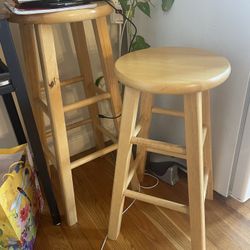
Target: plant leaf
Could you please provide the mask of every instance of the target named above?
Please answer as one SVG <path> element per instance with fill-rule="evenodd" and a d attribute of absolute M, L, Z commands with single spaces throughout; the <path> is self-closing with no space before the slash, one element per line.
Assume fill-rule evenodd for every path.
<path fill-rule="evenodd" d="M 138 8 L 146 15 L 150 17 L 150 6 L 148 2 L 138 2 L 137 5 Z"/>
<path fill-rule="evenodd" d="M 95 85 L 98 86 L 99 86 L 102 80 L 103 78 L 104 80 L 104 76 L 102 76 L 98 77 L 95 81 Z"/>
<path fill-rule="evenodd" d="M 162 10 L 165 12 L 169 11 L 171 8 L 174 2 L 174 0 L 162 0 Z"/>
<path fill-rule="evenodd" d="M 146 43 L 145 39 L 142 36 L 138 35 L 137 34 L 136 38 L 131 47 L 131 51 L 141 50 L 142 49 L 148 48 L 151 46 L 147 43 Z"/>
<path fill-rule="evenodd" d="M 130 5 L 128 4 L 128 0 L 119 0 L 119 2 L 121 5 L 123 12 L 124 13 L 126 13 L 129 9 Z"/>

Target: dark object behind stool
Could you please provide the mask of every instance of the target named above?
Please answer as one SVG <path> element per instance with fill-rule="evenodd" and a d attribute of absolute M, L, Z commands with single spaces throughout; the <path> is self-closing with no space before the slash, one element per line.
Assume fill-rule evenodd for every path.
<path fill-rule="evenodd" d="M 186 163 L 180 163 L 179 160 L 172 157 L 163 157 L 165 158 L 158 157 L 154 154 L 150 154 L 147 160 L 146 168 L 148 172 L 149 172 L 161 180 L 173 186 L 174 185 L 179 181 L 178 169 L 181 168 L 182 170 L 185 164 Z"/>
<path fill-rule="evenodd" d="M 71 7 L 86 4 L 90 2 L 90 0 L 71 0 L 73 1 L 65 0 L 44 0 L 42 1 L 34 1 L 26 2 L 19 4 L 19 8 L 27 9 L 31 8 L 38 8 L 47 9 L 58 8 Z"/>

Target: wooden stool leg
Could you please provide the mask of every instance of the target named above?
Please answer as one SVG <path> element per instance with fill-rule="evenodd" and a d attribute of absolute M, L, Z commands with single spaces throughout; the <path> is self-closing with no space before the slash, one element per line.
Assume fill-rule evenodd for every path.
<path fill-rule="evenodd" d="M 111 95 L 111 107 L 114 118 L 115 117 L 119 116 L 121 113 L 121 109 L 122 105 L 120 92 L 119 89 L 118 81 L 114 73 L 114 64 L 110 39 L 110 35 L 108 29 L 106 17 L 101 17 L 92 21 L 98 47 L 100 57 L 103 70 L 104 77 L 107 88 Z M 118 118 L 114 120 L 117 131 L 118 133 L 120 122 L 120 118 Z"/>
<path fill-rule="evenodd" d="M 45 131 L 44 120 L 43 113 L 39 106 L 36 102 L 37 99 L 41 98 L 40 83 L 39 73 L 38 68 L 38 62 L 36 54 L 37 54 L 36 49 L 36 43 L 35 39 L 34 26 L 29 24 L 23 24 L 19 26 L 22 43 L 23 52 L 24 56 L 24 62 L 27 82 L 27 86 L 30 101 L 32 105 L 31 105 L 35 120 L 38 130 L 40 139 L 42 143 L 43 148 L 45 152 L 48 147 L 47 142 Z M 49 168 L 48 160 L 47 158 L 47 165 Z"/>
<path fill-rule="evenodd" d="M 81 74 L 84 77 L 83 84 L 86 97 L 91 97 L 95 96 L 95 88 L 92 73 L 90 61 L 88 51 L 86 40 L 84 27 L 83 22 L 78 22 L 76 23 L 71 23 L 71 28 L 75 46 L 76 52 L 77 57 Z M 97 104 L 92 104 L 94 105 L 89 106 L 89 110 L 90 116 L 92 120 L 95 139 L 97 147 L 98 148 L 102 148 L 106 145 L 104 145 L 104 140 L 103 135 L 97 128 L 98 124 L 100 126 L 101 124 L 99 119 L 98 116 L 99 113 Z"/>
<path fill-rule="evenodd" d="M 122 217 L 122 212 L 125 198 L 124 191 L 128 174 L 131 156 L 132 146 L 130 142 L 135 126 L 137 114 L 139 99 L 140 92 L 136 90 L 126 87 L 123 108 L 121 124 L 121 130 L 119 138 L 118 149 L 114 179 L 112 199 L 111 206 L 109 226 L 108 237 L 114 241 L 119 235 Z"/>
<path fill-rule="evenodd" d="M 60 85 L 58 71 L 54 41 L 53 33 L 51 25 L 36 25 L 36 31 L 38 46 L 41 62 L 43 77 L 45 83 L 45 87 L 47 99 L 51 120 L 52 131 L 56 155 L 57 165 L 61 187 L 62 195 L 66 212 L 67 221 L 69 225 L 74 225 L 77 221 L 74 193 L 73 185 L 71 168 L 70 163 L 70 159 L 67 136 L 66 129 Z"/>
<path fill-rule="evenodd" d="M 190 214 L 191 234 L 191 244 L 193 250 L 206 250 L 205 221 L 204 196 L 204 180 L 203 157 L 202 132 L 202 96 L 201 92 L 197 93 L 184 95 L 185 128 L 186 147 L 187 157 L 188 185 L 189 199 Z"/>
<path fill-rule="evenodd" d="M 147 93 L 143 92 L 141 97 L 140 114 L 140 121 L 142 125 L 142 128 L 139 134 L 139 137 L 146 138 L 148 138 L 152 115 L 152 109 L 153 99 L 153 95 L 149 93 Z M 138 171 L 137 172 L 139 180 L 142 181 L 144 176 L 146 159 L 147 153 L 144 146 L 138 146 L 137 152 L 138 156 L 140 154 L 144 155 L 142 157 L 142 159 L 138 167 Z"/>
<path fill-rule="evenodd" d="M 203 104 L 202 102 L 203 110 L 203 124 L 207 129 L 206 137 L 204 145 L 204 165 L 208 170 L 208 181 L 206 198 L 212 200 L 213 200 L 213 175 L 212 160 L 211 131 L 211 122 L 210 99 L 210 95 L 209 91 L 204 91 L 206 92 L 202 92 L 202 98 Z"/>

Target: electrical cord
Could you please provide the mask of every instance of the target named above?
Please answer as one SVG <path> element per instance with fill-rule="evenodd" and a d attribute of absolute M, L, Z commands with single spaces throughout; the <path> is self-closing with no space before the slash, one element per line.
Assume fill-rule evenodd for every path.
<path fill-rule="evenodd" d="M 156 177 L 148 173 L 144 173 L 144 175 L 150 176 L 154 178 L 156 181 L 156 183 L 151 186 L 143 186 L 139 185 L 138 191 L 139 193 L 141 188 L 144 189 L 151 189 L 155 187 L 159 184 L 159 179 Z M 123 210 L 122 215 L 126 213 L 133 205 L 135 203 L 136 199 L 134 199 L 128 206 L 127 208 Z M 108 238 L 108 235 L 106 235 L 102 243 L 100 250 L 103 250 Z"/>
<path fill-rule="evenodd" d="M 159 184 L 159 179 L 155 176 L 151 174 L 147 173 L 144 173 L 144 175 L 149 176 L 156 180 L 156 183 L 150 186 L 144 186 L 140 185 L 140 188 L 145 189 L 151 189 L 155 187 Z"/>
<path fill-rule="evenodd" d="M 107 234 L 104 239 L 101 247 L 100 250 L 103 250 L 107 240 L 108 236 Z"/>
<path fill-rule="evenodd" d="M 116 12 L 118 14 L 122 15 L 124 19 L 128 21 L 133 27 L 134 29 L 134 33 L 132 38 L 130 42 L 129 48 L 129 52 L 131 52 L 132 46 L 133 43 L 136 37 L 137 33 L 137 28 L 136 26 L 131 19 L 129 19 L 126 15 L 122 13 L 122 11 L 118 9 L 108 0 L 103 0 L 112 7 Z"/>
<path fill-rule="evenodd" d="M 126 15 L 122 13 L 122 11 L 118 9 L 108 0 L 104 0 L 107 4 L 111 6 L 116 12 L 118 14 L 122 15 L 123 17 L 126 21 L 125 21 L 123 29 L 122 30 L 121 34 L 122 34 L 120 39 L 122 40 L 124 29 L 124 27 L 125 27 L 127 22 L 129 22 L 134 28 L 134 33 L 132 38 L 130 42 L 129 48 L 129 52 L 131 52 L 132 46 L 137 34 L 137 28 L 135 24 L 134 24 L 132 20 L 129 19 Z M 116 119 L 122 116 L 121 115 L 121 114 L 118 115 L 114 117 L 110 116 L 102 115 L 104 114 L 99 114 L 98 117 L 102 119 Z"/>
<path fill-rule="evenodd" d="M 102 119 L 116 119 L 122 116 L 121 115 L 121 114 L 118 115 L 113 117 L 111 116 L 107 116 L 102 114 L 98 114 L 98 117 Z"/>
<path fill-rule="evenodd" d="M 109 0 L 103 0 L 112 7 L 116 12 L 118 14 L 122 15 L 125 20 L 124 27 L 128 21 L 134 28 L 134 33 L 132 39 L 131 39 L 128 52 L 131 52 L 132 46 L 137 34 L 137 28 L 133 21 L 131 20 L 111 3 L 110 4 Z M 153 177 L 156 181 L 156 183 L 154 185 L 150 186 L 143 186 L 139 185 L 138 192 L 140 192 L 140 189 L 151 189 L 155 187 L 159 184 L 159 179 L 156 177 L 148 173 L 146 173 L 144 174 Z M 121 115 L 121 114 L 115 117 L 105 116 L 107 115 L 98 114 L 99 118 L 112 119 L 116 119 L 122 116 Z M 133 205 L 135 203 L 136 199 L 134 199 L 129 205 L 126 209 L 123 210 L 122 215 L 126 213 Z M 100 250 L 103 250 L 108 238 L 108 235 L 106 235 L 102 243 Z M 124 28 L 123 26 L 122 36 L 123 36 Z M 122 40 L 122 37 L 121 38 Z"/>

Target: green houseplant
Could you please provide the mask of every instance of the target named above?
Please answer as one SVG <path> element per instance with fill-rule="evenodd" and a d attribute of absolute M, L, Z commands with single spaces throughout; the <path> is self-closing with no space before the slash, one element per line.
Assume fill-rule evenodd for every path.
<path fill-rule="evenodd" d="M 131 20 L 134 18 L 135 13 L 137 9 L 142 12 L 148 17 L 150 18 L 151 16 L 151 7 L 155 7 L 154 6 L 151 1 L 152 0 L 119 0 L 120 6 L 121 4 L 123 14 L 128 18 Z M 147 48 L 150 47 L 150 46 L 141 35 L 137 34 L 132 42 L 131 47 L 131 51 L 134 51 Z M 161 8 L 163 12 L 166 12 L 170 10 L 174 2 L 174 0 L 161 0 Z M 96 79 L 95 84 L 100 87 L 101 83 L 104 79 L 103 75 Z M 133 36 L 133 32 L 131 27 L 128 28 L 129 38 L 131 42 Z M 124 20 L 125 21 L 123 25 L 123 31 L 125 31 L 127 26 L 127 22 L 128 21 Z"/>
<path fill-rule="evenodd" d="M 150 18 L 151 16 L 151 7 L 154 7 L 151 0 L 119 0 L 120 3 L 122 8 L 123 13 L 131 20 L 133 19 L 135 14 L 136 10 L 143 12 L 146 16 Z M 150 47 L 150 46 L 140 34 L 136 35 L 133 42 L 132 43 L 131 47 L 131 51 L 139 50 L 142 49 Z M 174 0 L 161 0 L 161 5 L 162 11 L 166 12 L 170 10 L 174 2 Z M 133 32 L 131 28 L 132 27 L 128 27 L 128 32 L 130 39 L 131 40 L 133 36 Z M 126 24 L 126 20 L 124 26 L 125 29 Z"/>

